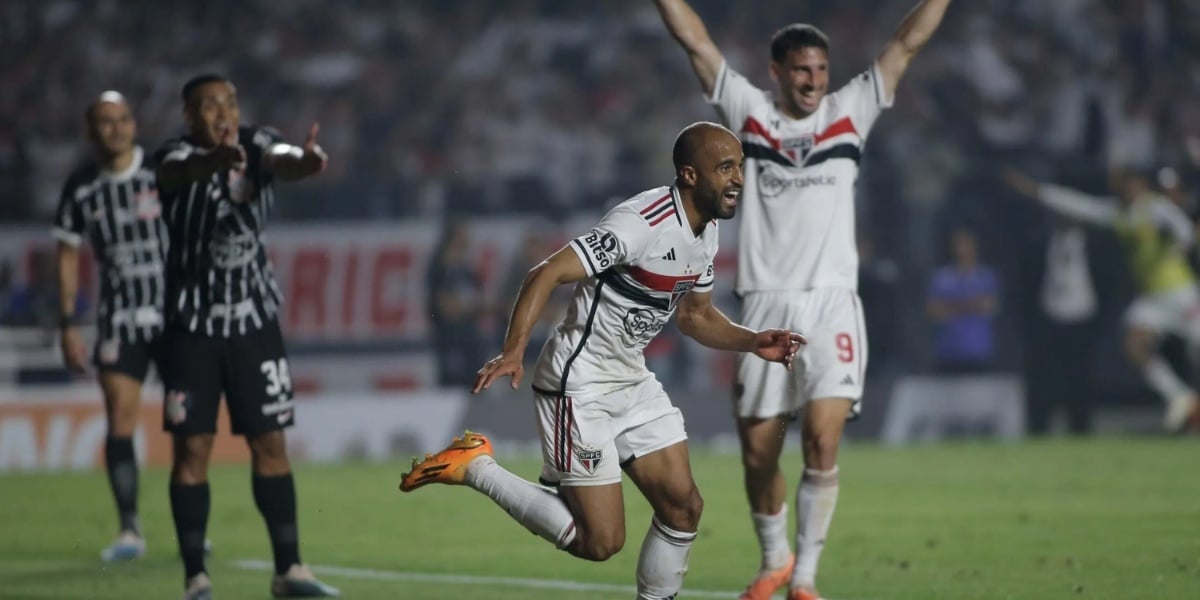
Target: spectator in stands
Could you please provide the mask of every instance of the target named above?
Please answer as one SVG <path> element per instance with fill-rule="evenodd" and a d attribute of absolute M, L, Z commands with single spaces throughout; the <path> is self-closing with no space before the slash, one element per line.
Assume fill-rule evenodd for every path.
<path fill-rule="evenodd" d="M 936 326 L 936 351 L 937 371 L 949 374 L 983 372 L 993 367 L 996 352 L 993 327 L 998 308 L 999 282 L 995 271 L 979 262 L 977 238 L 971 230 L 964 227 L 956 227 L 950 237 L 951 264 L 938 268 L 930 281 L 927 306 L 929 317 Z"/>
<path fill-rule="evenodd" d="M 444 386 L 466 386 L 474 380 L 475 372 L 483 358 L 481 351 L 483 339 L 480 329 L 483 310 L 483 300 L 481 282 L 469 259 L 470 234 L 467 222 L 455 216 L 447 221 L 442 238 L 430 262 L 427 273 L 428 309 L 432 317 L 433 337 L 438 367 L 438 384 Z"/>

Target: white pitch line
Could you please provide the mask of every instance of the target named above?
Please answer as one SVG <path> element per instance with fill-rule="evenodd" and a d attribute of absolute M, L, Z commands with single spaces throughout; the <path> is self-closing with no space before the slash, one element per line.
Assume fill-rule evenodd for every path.
<path fill-rule="evenodd" d="M 318 573 L 353 579 L 437 583 L 453 585 L 506 587 L 532 589 L 545 589 L 578 592 L 600 592 L 635 595 L 637 590 L 634 586 L 545 579 L 424 573 L 318 565 L 308 565 Z M 690 590 L 684 589 L 678 596 L 683 597 L 734 599 L 740 591 Z M 274 569 L 274 563 L 263 560 L 247 559 L 232 562 L 234 566 L 245 570 L 268 571 Z"/>

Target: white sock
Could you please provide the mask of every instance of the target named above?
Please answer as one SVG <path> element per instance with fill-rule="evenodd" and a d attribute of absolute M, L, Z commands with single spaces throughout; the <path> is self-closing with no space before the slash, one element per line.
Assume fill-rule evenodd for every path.
<path fill-rule="evenodd" d="M 797 493 L 799 509 L 797 527 L 796 543 L 798 552 L 796 565 L 792 575 L 791 586 L 796 587 L 814 588 L 818 562 L 833 517 L 838 495 L 838 470 L 836 466 L 828 471 L 805 469 L 803 479 Z"/>
<path fill-rule="evenodd" d="M 697 534 L 678 531 L 666 526 L 655 516 L 644 540 L 639 557 L 637 575 L 637 600 L 668 600 L 674 598 L 681 590 L 687 567 L 692 544 Z"/>
<path fill-rule="evenodd" d="M 575 523 L 569 510 L 555 492 L 522 479 L 503 468 L 491 456 L 482 456 L 473 460 L 466 469 L 465 484 L 486 495 L 503 508 L 516 520 L 532 532 L 552 543 L 559 549 L 566 549 L 576 537 Z"/>
<path fill-rule="evenodd" d="M 762 553 L 762 561 L 761 566 L 763 570 L 776 570 L 787 566 L 792 558 L 792 552 L 787 535 L 788 505 L 784 502 L 781 509 L 777 514 L 769 514 L 751 513 Z"/>
<path fill-rule="evenodd" d="M 1190 391 L 1187 385 L 1178 377 L 1165 360 L 1158 356 L 1153 356 L 1143 367 L 1142 372 L 1150 386 L 1165 400 L 1185 394 Z"/>

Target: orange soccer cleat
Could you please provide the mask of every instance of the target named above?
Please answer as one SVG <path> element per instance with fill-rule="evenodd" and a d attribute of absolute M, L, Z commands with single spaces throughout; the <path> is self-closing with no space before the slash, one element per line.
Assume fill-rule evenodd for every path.
<path fill-rule="evenodd" d="M 769 571 L 765 570 L 759 572 L 755 579 L 749 584 L 744 592 L 739 596 L 739 600 L 768 600 L 778 590 L 788 585 L 795 562 L 794 555 L 785 567 Z"/>
<path fill-rule="evenodd" d="M 414 458 L 411 470 L 403 475 L 400 487 L 401 492 L 408 492 L 429 483 L 440 483 L 452 485 L 461 485 L 464 481 L 467 465 L 478 456 L 491 456 L 493 451 L 489 440 L 481 434 L 465 431 L 461 437 L 456 437 L 448 447 L 434 455 L 426 455 L 423 460 Z"/>
<path fill-rule="evenodd" d="M 798 588 L 790 590 L 786 600 L 821 600 L 819 596 L 815 590 L 807 590 Z"/>

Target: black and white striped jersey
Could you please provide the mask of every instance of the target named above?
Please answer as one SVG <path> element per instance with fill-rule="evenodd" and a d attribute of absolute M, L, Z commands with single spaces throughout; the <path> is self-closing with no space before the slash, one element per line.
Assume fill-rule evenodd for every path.
<path fill-rule="evenodd" d="M 164 320 L 163 307 L 165 297 L 164 266 L 168 249 L 168 231 L 162 219 L 154 169 L 144 161 L 143 149 L 135 146 L 133 163 L 121 173 L 108 171 L 95 164 L 86 165 L 72 172 L 63 188 L 52 233 L 60 242 L 79 247 L 86 237 L 99 264 L 99 301 L 97 309 L 98 336 L 101 341 L 117 340 L 128 343 L 150 340 L 161 332 Z"/>
<path fill-rule="evenodd" d="M 264 168 L 263 159 L 271 147 L 283 142 L 276 131 L 261 127 L 239 127 L 239 142 L 246 151 L 247 162 L 244 170 L 215 173 L 209 179 L 189 184 L 179 189 L 161 191 L 164 215 L 172 240 L 168 256 L 166 309 L 168 321 L 192 332 L 219 337 L 239 336 L 255 331 L 277 319 L 282 297 L 260 237 L 274 203 L 274 177 Z M 155 156 L 164 163 L 183 160 L 206 149 L 196 145 L 189 135 L 166 142 Z"/>

